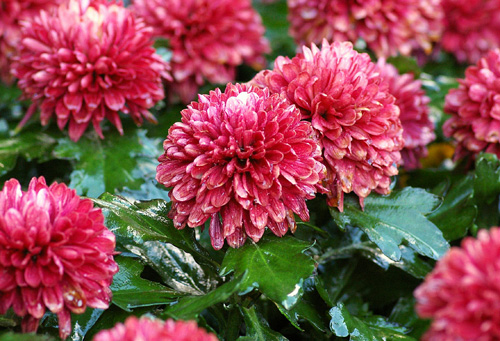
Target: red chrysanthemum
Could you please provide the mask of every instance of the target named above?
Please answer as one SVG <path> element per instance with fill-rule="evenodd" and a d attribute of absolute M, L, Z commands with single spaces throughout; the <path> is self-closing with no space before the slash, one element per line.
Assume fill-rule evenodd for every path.
<path fill-rule="evenodd" d="M 324 39 L 321 51 L 314 43 L 311 49 L 303 46 L 303 52 L 292 59 L 285 57 L 277 57 L 273 70 L 262 71 L 250 83 L 269 88 L 272 93 L 281 93 L 301 110 L 303 118 L 310 120 L 319 137 L 328 173 L 325 181 L 329 191 L 329 204 L 343 210 L 343 194 L 354 191 L 359 197 L 362 206 L 364 198 L 373 190 L 382 194 L 389 194 L 390 177 L 398 173 L 397 166 L 401 158 L 400 151 L 403 147 L 402 127 L 399 117 L 399 109 L 394 103 L 394 98 L 389 92 L 388 83 L 383 80 L 376 65 L 372 63 L 368 55 L 357 53 L 349 42 L 335 42 L 330 45 Z"/>
<path fill-rule="evenodd" d="M 203 329 L 198 327 L 195 321 L 175 321 L 171 319 L 164 321 L 142 317 L 139 320 L 136 316 L 131 316 L 123 323 L 118 323 L 111 329 L 101 331 L 95 335 L 93 341 L 137 341 L 135 340 L 147 341 L 217 341 L 218 339 L 213 333 L 208 333 Z"/>
<path fill-rule="evenodd" d="M 440 0 L 445 14 L 444 21 L 444 29 L 441 43 L 444 50 L 453 53 L 460 62 L 467 62 L 474 64 L 478 62 L 480 58 L 486 55 L 489 50 L 500 47 L 500 36 L 498 33 L 500 30 L 500 1 L 496 0 L 472 0 L 468 1 L 460 0 Z"/>
<path fill-rule="evenodd" d="M 324 39 L 331 41 L 341 41 L 345 40 L 356 41 L 359 37 L 364 40 L 369 48 L 375 52 L 377 56 L 382 57 L 394 56 L 398 53 L 408 55 L 415 51 L 423 50 L 429 54 L 433 45 L 441 36 L 443 11 L 439 5 L 440 0 L 300 0 L 288 0 L 290 27 L 290 32 L 298 44 L 320 43 Z"/>
<path fill-rule="evenodd" d="M 199 95 L 199 102 L 192 102 L 182 113 L 182 123 L 176 123 L 170 128 L 168 137 L 164 142 L 165 153 L 159 158 L 160 164 L 157 169 L 157 181 L 173 189 L 168 193 L 172 201 L 170 216 L 177 228 L 200 226 L 211 217 L 210 230 L 212 245 L 216 250 L 222 248 L 225 238 L 231 247 L 238 247 L 244 244 L 247 236 L 256 242 L 262 237 L 266 226 L 276 235 L 283 236 L 289 228 L 294 231 L 296 227 L 293 213 L 298 214 L 302 220 L 309 220 L 309 213 L 304 200 L 314 198 L 318 183 L 324 175 L 324 167 L 321 163 L 320 150 L 312 135 L 313 131 L 309 122 L 300 121 L 300 111 L 278 95 L 270 96 L 268 91 L 247 85 L 228 84 L 224 93 L 217 89 L 208 95 Z"/>
<path fill-rule="evenodd" d="M 21 31 L 20 22 L 33 16 L 37 15 L 40 10 L 44 9 L 48 9 L 57 5 L 63 0 L 2 0 L 0 3 L 0 80 L 10 85 L 13 79 L 10 70 L 11 59 L 17 54 L 17 50 L 21 39 Z"/>
<path fill-rule="evenodd" d="M 459 89 L 451 89 L 446 96 L 444 110 L 453 116 L 443 124 L 443 131 L 446 136 L 454 138 L 458 143 L 455 154 L 455 160 L 470 154 L 475 155 L 482 151 L 495 154 L 500 158 L 500 89 L 498 85 L 500 81 L 500 50 L 490 51 L 477 65 L 468 67 L 465 73 L 465 79 L 459 79 Z"/>
<path fill-rule="evenodd" d="M 417 301 L 416 310 L 421 317 L 433 319 L 430 330 L 424 335 L 424 340 L 444 341 L 461 340 L 500 340 L 500 228 L 493 228 L 489 231 L 485 230 L 479 231 L 477 239 L 469 237 L 462 241 L 461 248 L 452 247 L 436 265 L 434 269 L 414 292 Z"/>
<path fill-rule="evenodd" d="M 103 138 L 100 123 L 106 116 L 115 126 L 123 134 L 119 112 L 130 114 L 137 124 L 141 124 L 144 118 L 150 121 L 156 120 L 148 110 L 163 97 L 162 76 L 167 77 L 166 65 L 152 47 L 151 30 L 129 10 L 123 7 L 121 3 L 93 0 L 86 6 L 82 0 L 72 0 L 50 13 L 42 11 L 40 15 L 29 21 L 23 22 L 22 39 L 19 56 L 12 66 L 14 75 L 19 78 L 18 84 L 25 96 L 34 102 L 24 120 L 29 118 L 38 105 L 41 111 L 41 121 L 44 126 L 54 114 L 60 130 L 69 122 L 69 136 L 75 141 L 79 139 L 91 122 L 100 137 Z"/>
<path fill-rule="evenodd" d="M 270 51 L 268 42 L 263 36 L 265 29 L 258 14 L 252 7 L 250 0 L 133 0 L 134 9 L 149 25 L 153 27 L 155 36 L 167 39 L 172 53 L 171 65 L 174 82 L 172 86 L 172 91 L 177 93 L 184 103 L 188 103 L 195 98 L 199 88 L 206 81 L 215 84 L 223 84 L 234 81 L 236 66 L 246 63 L 257 68 L 263 68 L 266 62 L 263 54 Z"/>
<path fill-rule="evenodd" d="M 4 314 L 11 306 L 16 314 L 23 317 L 22 326 L 24 332 L 36 331 L 39 321 L 47 309 L 56 314 L 59 319 L 59 332 L 62 339 L 66 338 L 71 332 L 70 313 L 81 314 L 88 307 L 107 309 L 111 300 L 111 292 L 109 288 L 114 274 L 118 272 L 118 267 L 113 258 L 115 247 L 115 236 L 103 225 L 104 217 L 100 209 L 94 208 L 91 200 L 81 198 L 64 184 L 54 183 L 48 188 L 44 177 L 32 179 L 26 192 L 21 191 L 21 187 L 18 181 L 13 179 L 6 182 L 0 194 L 0 314 Z"/>
<path fill-rule="evenodd" d="M 389 84 L 389 91 L 396 99 L 395 103 L 400 109 L 400 119 L 402 124 L 403 130 L 404 147 L 401 151 L 402 163 L 405 169 L 410 170 L 420 168 L 420 163 L 419 159 L 427 156 L 427 150 L 426 145 L 435 139 L 434 129 L 434 125 L 429 116 L 429 108 L 428 104 L 430 100 L 423 89 L 421 81 L 415 80 L 413 75 L 409 73 L 400 75 L 397 70 L 393 65 L 386 63 L 385 59 L 381 58 L 377 64 L 380 69 L 381 75 Z"/>

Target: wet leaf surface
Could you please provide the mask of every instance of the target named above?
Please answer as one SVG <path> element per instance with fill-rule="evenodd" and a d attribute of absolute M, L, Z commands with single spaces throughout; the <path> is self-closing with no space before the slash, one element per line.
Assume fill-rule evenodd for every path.
<path fill-rule="evenodd" d="M 304 254 L 310 244 L 289 236 L 279 238 L 275 236 L 266 235 L 257 244 L 249 241 L 242 247 L 238 249 L 228 249 L 222 264 L 220 274 L 224 276 L 232 272 L 237 276 L 248 270 L 248 276 L 241 286 L 244 293 L 256 288 L 272 300 L 280 304 L 286 309 L 292 308 L 303 294 L 304 280 L 311 275 L 315 267 L 315 263 L 312 258 Z"/>
<path fill-rule="evenodd" d="M 344 213 L 339 212 L 335 207 L 330 209 L 331 214 L 337 224 L 343 229 L 348 225 L 358 227 L 366 233 L 370 240 L 378 246 L 386 256 L 395 261 L 399 261 L 403 255 L 399 247 L 405 242 L 416 251 L 425 256 L 438 260 L 449 248 L 447 241 L 443 238 L 442 232 L 430 221 L 425 216 L 437 208 L 441 202 L 440 198 L 421 189 L 408 187 L 401 190 L 395 191 L 388 196 L 383 196 L 372 194 L 365 199 L 365 207 L 362 211 L 355 197 L 350 196 L 345 198 L 344 205 Z"/>

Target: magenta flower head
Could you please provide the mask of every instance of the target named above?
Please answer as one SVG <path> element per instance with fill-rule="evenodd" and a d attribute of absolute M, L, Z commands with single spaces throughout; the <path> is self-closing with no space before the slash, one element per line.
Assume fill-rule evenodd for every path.
<path fill-rule="evenodd" d="M 402 162 L 406 170 L 410 170 L 420 168 L 420 158 L 426 157 L 428 152 L 426 146 L 436 138 L 434 131 L 434 125 L 429 116 L 429 105 L 430 100 L 423 89 L 421 81 L 415 80 L 413 75 L 409 73 L 400 75 L 397 70 L 393 65 L 386 63 L 385 59 L 381 58 L 377 64 L 380 69 L 381 75 L 389 84 L 389 91 L 396 99 L 395 103 L 400 109 L 400 118 L 403 129 L 404 148 L 401 150 Z"/>
<path fill-rule="evenodd" d="M 436 265 L 433 271 L 428 275 L 423 283 L 415 290 L 414 295 L 417 301 L 416 308 L 417 313 L 423 318 L 429 318 L 433 320 L 430 330 L 424 335 L 424 340 L 500 340 L 500 233 L 500 229 L 495 227 L 488 230 L 480 230 L 476 239 L 469 237 L 463 240 L 460 248 L 452 247 Z"/>
<path fill-rule="evenodd" d="M 323 151 L 324 161 L 328 173 L 324 182 L 329 191 L 329 205 L 343 210 L 343 201 L 344 193 L 354 192 L 360 199 L 360 204 L 363 205 L 363 200 L 373 190 L 382 194 L 389 194 L 390 177 L 398 173 L 397 167 L 401 158 L 400 151 L 403 147 L 403 131 L 399 117 L 399 108 L 394 104 L 395 98 L 390 94 L 388 84 L 381 76 L 376 64 L 372 63 L 368 55 L 357 53 L 349 42 L 335 42 L 330 45 L 324 40 L 321 50 L 314 43 L 311 48 L 303 47 L 303 52 L 291 59 L 287 57 L 277 57 L 273 70 L 262 71 L 250 83 L 269 88 L 271 93 L 280 93 L 301 110 L 303 118 L 311 121 Z"/>
<path fill-rule="evenodd" d="M 0 3 L 0 80 L 8 84 L 12 83 L 13 78 L 10 72 L 10 66 L 12 59 L 18 53 L 18 47 L 21 40 L 21 29 L 20 22 L 38 14 L 40 10 L 54 7 L 61 3 L 61 0 L 2 0 Z"/>
<path fill-rule="evenodd" d="M 262 24 L 260 16 L 252 7 L 251 0 L 133 0 L 134 9 L 154 30 L 154 35 L 167 40 L 172 53 L 171 65 L 174 79 L 172 89 L 185 104 L 195 99 L 199 87 L 206 81 L 213 84 L 223 84 L 234 81 L 236 67 L 244 63 L 260 69 L 267 65 L 263 54 L 270 51 L 269 43 L 264 37 L 265 28 Z"/>
<path fill-rule="evenodd" d="M 108 330 L 103 330 L 96 334 L 92 341 L 138 341 L 136 340 L 146 341 L 217 341 L 218 339 L 213 333 L 208 333 L 203 329 L 198 327 L 195 321 L 175 321 L 171 319 L 164 321 L 142 317 L 139 320 L 136 316 L 131 316 L 123 323 L 118 323 L 112 328 Z"/>
<path fill-rule="evenodd" d="M 481 57 L 485 56 L 488 51 L 500 47 L 500 36 L 498 33 L 500 30 L 500 2 L 497 0 L 473 0 L 469 1 L 459 0 L 441 0 L 442 7 L 446 15 L 444 18 L 444 30 L 441 44 L 444 50 L 453 53 L 460 62 L 467 62 L 473 64 L 477 63 Z"/>
<path fill-rule="evenodd" d="M 87 306 L 103 309 L 108 308 L 111 298 L 110 286 L 114 274 L 118 273 L 118 267 L 113 258 L 115 250 L 115 236 L 103 225 L 104 217 L 100 209 L 94 208 L 91 200 L 81 198 L 64 184 L 53 183 L 50 187 L 46 185 L 45 179 L 41 177 L 32 179 L 26 192 L 22 191 L 19 183 L 15 178 L 6 182 L 0 194 L 0 314 L 5 314 L 10 307 L 18 316 L 23 316 L 22 325 L 23 332 L 34 332 L 47 309 L 57 315 L 59 320 L 59 332 L 62 339 L 66 338 L 71 332 L 70 313 L 79 314 L 83 313 Z"/>
<path fill-rule="evenodd" d="M 276 235 L 283 236 L 289 228 L 294 232 L 296 227 L 293 213 L 298 214 L 302 220 L 309 220 L 309 213 L 304 200 L 313 198 L 325 171 L 321 161 L 320 150 L 314 138 L 310 123 L 300 121 L 300 111 L 277 94 L 270 96 L 268 91 L 247 85 L 228 84 L 224 93 L 217 89 L 208 95 L 199 95 L 199 101 L 191 103 L 182 113 L 182 122 L 173 125 L 163 145 L 166 152 L 159 158 L 160 164 L 157 168 L 157 181 L 168 187 L 173 187 L 169 194 L 172 201 L 172 206 L 169 217 L 173 218 L 176 228 L 200 226 L 211 217 L 209 230 L 213 248 L 221 249 L 225 239 L 231 247 L 241 247 L 248 236 L 256 243 L 262 236 L 266 226 Z"/>
<path fill-rule="evenodd" d="M 364 40 L 369 48 L 379 57 L 386 57 L 393 56 L 399 53 L 406 55 L 423 50 L 428 54 L 432 49 L 432 44 L 441 38 L 443 10 L 440 6 L 440 0 L 288 0 L 290 28 L 290 33 L 297 43 L 309 45 L 311 43 L 319 44 L 323 39 L 330 41 L 341 41 L 346 40 L 355 41 L 360 38 Z"/>
<path fill-rule="evenodd" d="M 455 153 L 455 160 L 470 154 L 474 156 L 481 152 L 493 153 L 500 157 L 500 89 L 498 85 L 500 81 L 500 50 L 496 49 L 490 52 L 475 65 L 467 68 L 465 74 L 465 79 L 459 79 L 459 89 L 451 89 L 445 98 L 444 111 L 452 115 L 443 126 L 443 131 L 446 136 L 454 138 L 457 142 L 457 147 Z"/>
<path fill-rule="evenodd" d="M 52 116 L 56 117 L 58 126 L 61 130 L 69 123 L 69 135 L 72 140 L 77 141 L 91 122 L 100 137 L 103 138 L 100 123 L 105 117 L 123 134 L 119 111 L 131 115 L 136 124 L 141 124 L 144 118 L 150 121 L 156 121 L 149 110 L 155 103 L 163 98 L 162 76 L 168 77 L 166 70 L 167 66 L 155 52 L 151 38 L 151 29 L 145 26 L 142 20 L 135 18 L 133 13 L 118 2 L 101 0 L 71 0 L 52 12 L 42 11 L 39 16 L 23 23 L 22 37 L 19 56 L 12 66 L 13 73 L 19 80 L 18 85 L 23 91 L 24 97 L 31 99 L 33 103 L 22 124 L 27 120 L 36 108 L 40 107 L 42 124 L 46 125 Z"/>

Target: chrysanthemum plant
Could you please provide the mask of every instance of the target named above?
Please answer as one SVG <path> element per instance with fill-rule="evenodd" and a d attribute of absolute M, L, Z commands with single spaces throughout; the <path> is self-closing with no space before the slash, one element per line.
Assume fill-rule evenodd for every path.
<path fill-rule="evenodd" d="M 494 340 L 499 338 L 500 263 L 499 212 L 500 180 L 500 52 L 491 52 L 472 65 L 439 40 L 441 32 L 458 31 L 440 17 L 439 1 L 425 1 L 412 16 L 394 19 L 390 8 L 381 9 L 382 1 L 336 1 L 346 20 L 329 27 L 327 19 L 302 26 L 301 39 L 316 41 L 317 45 L 296 46 L 288 24 L 320 18 L 324 8 L 311 8 L 299 1 L 278 2 L 237 2 L 249 13 L 242 22 L 227 23 L 234 19 L 203 17 L 203 7 L 189 24 L 181 22 L 189 15 L 166 16 L 169 5 L 182 13 L 183 3 L 175 0 L 155 1 L 155 18 L 142 18 L 128 8 L 134 1 L 6 1 L 0 2 L 0 18 L 22 12 L 24 16 L 0 27 L 0 46 L 19 47 L 10 56 L 0 56 L 5 83 L 0 83 L 0 216 L 0 340 L 135 340 L 155 340 L 174 336 L 181 340 L 419 340 Z M 200 58 L 187 76 L 200 79 L 191 90 L 220 77 L 227 85 L 205 84 L 189 105 L 178 103 L 181 73 L 177 62 L 188 54 Z M 160 27 L 151 28 L 146 23 L 168 16 L 174 38 L 155 42 Z M 371 33 L 371 25 L 403 34 L 397 45 L 378 48 L 392 39 L 383 29 Z M 474 21 L 463 17 L 459 2 L 445 1 L 457 16 L 452 22 Z M 357 37 L 355 42 L 321 41 L 320 35 Z M 268 41 L 272 49 L 262 70 L 251 69 L 267 50 Z M 36 5 L 45 9 L 42 15 L 24 11 Z M 210 5 L 229 6 L 231 1 L 214 1 Z M 213 45 L 183 51 L 208 41 Z M 261 36 L 259 13 L 267 33 Z M 363 25 L 362 33 L 345 31 Z M 237 33 L 255 42 L 238 40 Z M 224 14 L 234 10 L 210 9 Z M 407 9 L 419 2 L 408 1 Z M 207 68 L 216 74 L 206 77 Z"/>

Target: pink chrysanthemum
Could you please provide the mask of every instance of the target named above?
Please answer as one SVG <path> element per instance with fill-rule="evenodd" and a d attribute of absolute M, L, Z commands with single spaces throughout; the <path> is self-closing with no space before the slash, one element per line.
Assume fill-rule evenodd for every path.
<path fill-rule="evenodd" d="M 20 22 L 33 16 L 37 15 L 40 10 L 54 7 L 59 4 L 63 0 L 2 0 L 0 3 L 0 80 L 8 84 L 12 82 L 12 76 L 10 70 L 11 59 L 17 54 L 17 50 L 21 39 L 21 31 Z"/>
<path fill-rule="evenodd" d="M 401 157 L 400 151 L 403 147 L 402 127 L 399 117 L 399 109 L 394 103 L 394 98 L 389 92 L 388 83 L 383 80 L 376 65 L 372 63 L 368 55 L 357 53 L 349 42 L 336 42 L 330 45 L 324 39 L 321 51 L 314 43 L 311 49 L 303 46 L 303 53 L 298 55 L 291 60 L 287 57 L 277 57 L 274 70 L 261 71 L 251 83 L 270 88 L 271 93 L 281 93 L 301 110 L 303 118 L 310 120 L 319 137 L 328 173 L 325 181 L 329 191 L 329 204 L 343 210 L 343 194 L 354 191 L 359 197 L 362 206 L 364 198 L 373 190 L 384 195 L 390 192 L 390 177 L 398 173 L 397 166 Z"/>
<path fill-rule="evenodd" d="M 479 231 L 477 239 L 469 237 L 462 241 L 461 248 L 452 247 L 436 265 L 434 269 L 414 292 L 417 301 L 416 310 L 419 315 L 424 318 L 432 318 L 433 322 L 430 329 L 422 339 L 439 341 L 456 340 L 500 340 L 500 228 L 493 228 L 489 231 L 485 230 Z"/>
<path fill-rule="evenodd" d="M 442 0 L 442 5 L 443 9 L 446 14 L 444 18 L 444 29 L 441 43 L 444 50 L 453 53 L 460 62 L 467 62 L 474 64 L 478 62 L 480 58 L 486 55 L 489 50 L 500 47 L 500 36 L 498 33 L 500 30 L 500 1 L 496 0 L 473 0 L 469 1 L 459 0 Z"/>
<path fill-rule="evenodd" d="M 409 73 L 400 75 L 397 70 L 393 65 L 386 63 L 385 59 L 381 58 L 377 64 L 380 69 L 381 75 L 389 84 L 389 91 L 396 99 L 395 103 L 400 109 L 400 119 L 402 124 L 403 130 L 404 147 L 401 151 L 402 163 L 405 169 L 410 170 L 420 168 L 420 163 L 419 159 L 427 156 L 427 150 L 426 145 L 435 139 L 434 129 L 434 125 L 429 116 L 429 108 L 428 104 L 430 100 L 423 89 L 421 81 L 415 80 L 413 75 Z"/>
<path fill-rule="evenodd" d="M 440 0 L 306 0 L 288 0 L 290 27 L 290 32 L 298 44 L 320 43 L 324 38 L 329 41 L 356 40 L 361 37 L 370 49 L 374 51 L 378 57 L 386 57 L 395 55 L 399 52 L 404 55 L 408 55 L 415 51 L 423 50 L 428 53 L 432 50 L 432 44 L 438 40 L 441 34 L 443 13 L 439 4 Z"/>
<path fill-rule="evenodd" d="M 94 208 L 91 200 L 81 198 L 64 184 L 55 183 L 47 187 L 44 177 L 32 179 L 26 192 L 22 192 L 19 182 L 13 179 L 6 182 L 0 194 L 0 314 L 4 314 L 11 306 L 16 314 L 23 317 L 22 328 L 24 332 L 34 332 L 47 308 L 59 317 L 59 332 L 62 339 L 66 338 L 71 332 L 70 313 L 81 314 L 88 307 L 107 309 L 111 300 L 111 292 L 109 288 L 114 274 L 118 272 L 118 267 L 113 258 L 115 247 L 115 236 L 103 225 L 104 217 L 100 209 Z"/>
<path fill-rule="evenodd" d="M 443 124 L 443 131 L 446 136 L 454 138 L 458 143 L 455 154 L 455 160 L 470 154 L 475 155 L 482 151 L 495 154 L 500 158 L 500 89 L 498 85 L 500 81 L 500 50 L 495 50 L 490 52 L 475 65 L 467 68 L 464 79 L 459 80 L 459 89 L 451 89 L 446 96 L 444 110 L 453 116 Z"/>
<path fill-rule="evenodd" d="M 50 13 L 43 11 L 31 21 L 23 22 L 22 41 L 20 48 L 20 55 L 12 67 L 14 75 L 19 78 L 18 84 L 25 96 L 33 101 L 22 125 L 39 105 L 41 112 L 41 121 L 44 126 L 52 116 L 56 116 L 58 127 L 62 130 L 69 120 L 69 135 L 72 140 L 78 140 L 91 122 L 99 136 L 103 138 L 100 123 L 105 117 L 123 134 L 119 112 L 130 114 L 137 125 L 141 124 L 144 118 L 154 123 L 155 119 L 148 110 L 158 101 L 163 98 L 162 76 L 167 77 L 166 65 L 152 47 L 151 30 L 129 10 L 123 7 L 121 3 L 93 0 L 89 4 L 79 0 L 72 0 Z"/>
<path fill-rule="evenodd" d="M 246 63 L 257 68 L 263 68 L 266 62 L 263 54 L 270 51 L 268 42 L 263 36 L 265 29 L 257 12 L 252 8 L 250 0 L 133 0 L 134 9 L 150 26 L 154 27 L 155 36 L 167 39 L 172 53 L 171 63 L 174 80 L 172 91 L 176 92 L 184 103 L 188 103 L 195 98 L 199 88 L 206 81 L 215 84 L 224 84 L 235 79 L 236 66 Z"/>
<path fill-rule="evenodd" d="M 136 316 L 131 316 L 123 323 L 117 323 L 112 329 L 100 331 L 94 338 L 93 341 L 137 341 L 135 340 L 147 341 L 217 341 L 218 339 L 213 333 L 208 333 L 203 329 L 198 327 L 195 321 L 175 321 L 171 319 L 164 321 L 142 317 L 139 320 Z"/>
<path fill-rule="evenodd" d="M 217 89 L 208 95 L 199 95 L 199 102 L 192 102 L 182 113 L 182 123 L 176 123 L 170 128 L 168 137 L 164 142 L 165 153 L 159 158 L 160 164 L 157 169 L 157 181 L 173 189 L 168 193 L 173 203 L 170 215 L 177 228 L 200 226 L 211 217 L 210 230 L 212 245 L 216 250 L 222 248 L 225 238 L 231 247 L 239 247 L 244 244 L 247 236 L 256 242 L 262 237 L 266 226 L 276 235 L 283 236 L 289 228 L 294 231 L 296 227 L 293 213 L 298 214 L 302 220 L 309 220 L 309 213 L 304 200 L 314 198 L 318 183 L 324 175 L 319 148 L 313 137 L 310 123 L 300 121 L 300 111 L 278 95 L 269 96 L 268 91 L 247 85 L 228 84 L 224 93 Z"/>

